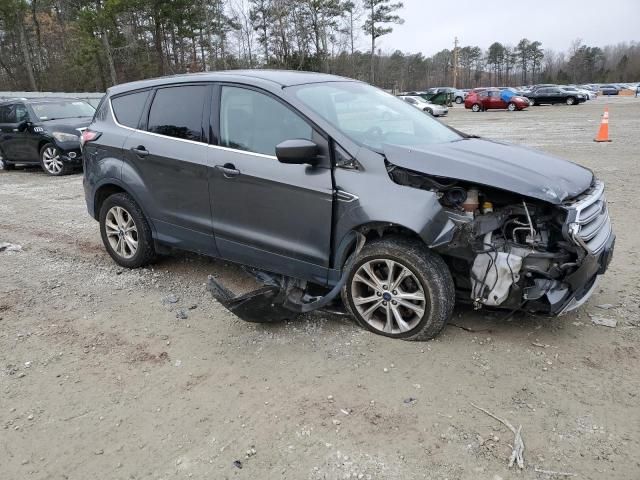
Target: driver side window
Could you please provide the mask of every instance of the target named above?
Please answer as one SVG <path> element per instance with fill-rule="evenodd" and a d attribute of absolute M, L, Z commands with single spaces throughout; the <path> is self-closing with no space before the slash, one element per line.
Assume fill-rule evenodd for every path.
<path fill-rule="evenodd" d="M 265 94 L 244 88 L 223 86 L 222 90 L 220 112 L 220 146 L 256 153 L 275 156 L 275 147 L 283 141 L 293 139 L 305 139 L 312 140 L 312 127 L 298 115 L 281 103 Z"/>
<path fill-rule="evenodd" d="M 29 117 L 27 109 L 25 105 L 19 104 L 17 104 L 15 110 L 16 122 L 18 123 L 29 120 Z"/>

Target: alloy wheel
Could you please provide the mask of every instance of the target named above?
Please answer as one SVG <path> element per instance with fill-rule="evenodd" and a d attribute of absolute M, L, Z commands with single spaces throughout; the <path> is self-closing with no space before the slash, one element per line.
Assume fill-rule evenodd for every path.
<path fill-rule="evenodd" d="M 362 264 L 354 274 L 351 284 L 351 295 L 355 309 L 360 317 L 376 330 L 389 334 L 401 334 L 412 330 L 421 322 L 427 307 L 427 302 L 424 290 L 416 275 L 408 268 L 400 263 L 389 259 L 374 259 Z"/>
<path fill-rule="evenodd" d="M 472 111 L 477 112 L 480 110 L 480 106 L 478 104 L 474 104 L 472 107 Z"/>
<path fill-rule="evenodd" d="M 138 230 L 133 218 L 127 210 L 119 206 L 113 206 L 107 213 L 105 220 L 105 229 L 107 238 L 111 247 L 116 254 L 125 259 L 131 258 L 136 254 L 138 247 Z"/>
<path fill-rule="evenodd" d="M 51 145 L 43 150 L 42 155 L 43 164 L 46 171 L 51 174 L 56 175 L 60 174 L 63 169 L 63 164 L 60 158 L 60 154 L 56 148 Z"/>

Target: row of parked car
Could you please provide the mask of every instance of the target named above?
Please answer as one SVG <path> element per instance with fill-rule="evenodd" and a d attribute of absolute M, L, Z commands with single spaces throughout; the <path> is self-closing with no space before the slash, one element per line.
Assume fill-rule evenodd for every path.
<path fill-rule="evenodd" d="M 445 115 L 453 104 L 464 104 L 466 108 L 475 111 L 483 111 L 491 109 L 506 109 L 511 111 L 522 110 L 530 106 L 548 104 L 559 104 L 576 105 L 595 98 L 599 95 L 617 95 L 626 90 L 636 92 L 640 87 L 640 83 L 618 84 L 593 84 L 571 85 L 542 84 L 517 87 L 486 87 L 470 89 L 457 89 L 449 87 L 437 87 L 422 91 L 413 91 L 402 93 L 400 97 L 422 110 L 435 116 Z M 433 106 L 442 106 L 438 109 Z"/>

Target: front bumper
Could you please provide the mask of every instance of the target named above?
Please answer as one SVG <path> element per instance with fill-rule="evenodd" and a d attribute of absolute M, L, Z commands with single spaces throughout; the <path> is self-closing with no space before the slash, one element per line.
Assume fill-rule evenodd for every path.
<path fill-rule="evenodd" d="M 73 165 L 78 166 L 82 165 L 82 155 L 79 149 L 78 150 L 66 151 L 61 152 L 60 159 L 65 163 Z"/>
<path fill-rule="evenodd" d="M 577 270 L 565 280 L 571 286 L 572 292 L 569 297 L 555 305 L 552 305 L 552 314 L 560 315 L 576 309 L 588 301 L 595 290 L 601 275 L 605 273 L 611 261 L 615 245 L 615 235 L 611 234 L 605 246 L 600 253 L 596 255 L 592 254 L 587 255 L 582 264 Z"/>
<path fill-rule="evenodd" d="M 73 165 L 78 166 L 82 165 L 82 153 L 79 141 L 73 141 L 63 142 L 55 141 L 55 144 L 58 149 L 60 153 L 60 159 L 65 163 Z"/>

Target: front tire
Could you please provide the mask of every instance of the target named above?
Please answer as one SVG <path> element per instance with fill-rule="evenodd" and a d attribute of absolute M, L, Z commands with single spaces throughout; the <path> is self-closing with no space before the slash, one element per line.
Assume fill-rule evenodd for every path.
<path fill-rule="evenodd" d="M 449 269 L 441 257 L 430 251 L 420 242 L 400 237 L 389 237 L 366 244 L 355 261 L 342 292 L 343 300 L 347 309 L 361 326 L 375 333 L 393 338 L 415 341 L 429 340 L 440 333 L 452 314 L 455 302 L 455 289 Z"/>
<path fill-rule="evenodd" d="M 429 108 L 425 108 L 424 111 L 426 113 L 432 116 L 434 116 L 433 110 Z"/>
<path fill-rule="evenodd" d="M 568 97 L 566 100 L 566 104 L 569 105 L 574 105 L 576 103 L 576 99 L 573 97 Z"/>
<path fill-rule="evenodd" d="M 99 217 L 101 237 L 106 250 L 116 263 L 127 268 L 140 268 L 150 263 L 156 258 L 151 229 L 141 209 L 131 196 L 125 193 L 118 193 L 110 196 L 104 201 L 100 209 Z"/>
<path fill-rule="evenodd" d="M 462 104 L 464 100 L 462 97 L 458 96 L 457 98 L 456 96 L 455 103 L 458 104 Z"/>
<path fill-rule="evenodd" d="M 471 109 L 472 109 L 473 112 L 479 112 L 481 110 L 481 106 L 479 104 L 475 103 L 476 104 L 473 104 Z"/>
<path fill-rule="evenodd" d="M 6 159 L 2 150 L 0 148 L 0 170 L 13 170 L 15 169 L 15 165 L 11 163 L 9 163 L 7 159 Z"/>
<path fill-rule="evenodd" d="M 50 143 L 46 143 L 40 150 L 40 160 L 43 170 L 48 174 L 52 176 L 61 176 L 66 175 L 72 172 L 72 167 L 68 164 L 62 161 L 59 149 L 54 145 Z"/>
<path fill-rule="evenodd" d="M 517 108 L 516 105 L 512 102 L 511 101 L 508 105 L 507 109 L 510 111 L 514 111 L 518 109 Z"/>

